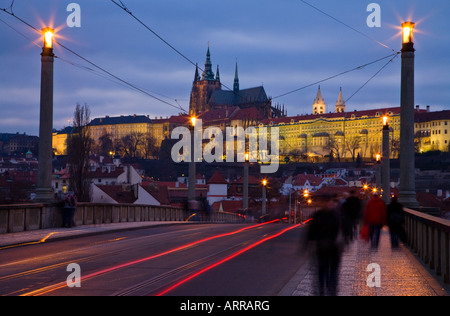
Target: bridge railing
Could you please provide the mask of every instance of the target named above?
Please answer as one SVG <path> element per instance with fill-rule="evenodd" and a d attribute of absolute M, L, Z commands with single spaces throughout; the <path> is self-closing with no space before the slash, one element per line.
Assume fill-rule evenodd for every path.
<path fill-rule="evenodd" d="M 405 219 L 405 227 L 407 234 L 407 243 L 420 259 L 432 270 L 434 270 L 437 276 L 441 277 L 445 284 L 450 284 L 450 221 L 444 219 L 420 212 L 409 209 L 405 209 L 406 218 Z"/>
<path fill-rule="evenodd" d="M 191 214 L 181 208 L 169 206 L 158 206 L 125 204 L 78 203 L 76 211 L 74 215 L 74 221 L 76 225 L 102 224 L 126 222 L 159 221 L 186 221 Z M 4 205 L 0 205 L 0 234 L 51 228 L 62 227 L 62 208 L 52 204 L 37 204 Z M 205 222 L 216 222 L 239 223 L 244 220 L 238 214 L 222 212 L 213 212 L 208 216 L 199 215 L 195 220 Z"/>

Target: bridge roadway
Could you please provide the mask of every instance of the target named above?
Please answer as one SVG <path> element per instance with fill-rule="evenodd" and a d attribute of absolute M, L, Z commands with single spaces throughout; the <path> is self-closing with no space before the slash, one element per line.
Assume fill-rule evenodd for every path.
<path fill-rule="evenodd" d="M 275 223 L 263 225 L 245 224 L 214 224 L 142 222 L 83 226 L 70 229 L 41 230 L 0 235 L 0 295 L 83 295 L 87 296 L 106 295 L 143 295 L 232 296 L 294 296 L 317 295 L 316 284 L 317 272 L 309 250 L 302 248 L 306 227 Z M 339 295 L 448 295 L 446 291 L 404 246 L 394 251 L 390 249 L 388 232 L 384 230 L 378 252 L 371 251 L 363 241 L 357 240 L 345 248 L 340 269 Z M 369 263 L 378 263 L 381 268 L 381 287 L 368 287 L 366 281 L 370 273 L 366 269 Z M 66 280 L 71 272 L 66 270 L 69 263 L 77 263 L 81 270 L 81 287 L 68 287 Z"/>
<path fill-rule="evenodd" d="M 0 295 L 134 295 L 138 296 L 151 295 L 277 295 L 304 262 L 306 258 L 298 252 L 299 237 L 304 229 L 280 223 L 272 223 L 261 225 L 251 224 L 200 224 L 170 225 L 166 225 L 139 229 L 116 231 L 110 233 L 94 234 L 87 232 L 105 227 L 92 227 L 76 238 L 62 235 L 68 232 L 82 232 L 83 228 L 46 232 L 36 239 L 38 232 L 28 232 L 34 234 L 34 240 L 25 240 L 13 246 L 0 246 Z M 69 287 L 66 280 L 74 270 L 67 271 L 67 266 L 72 263 L 79 264 L 81 275 L 80 287 Z M 9 237 L 18 240 L 27 233 L 23 232 Z M 1 236 L 0 243 L 6 244 L 6 236 Z M 69 278 L 73 283 L 78 279 Z"/>

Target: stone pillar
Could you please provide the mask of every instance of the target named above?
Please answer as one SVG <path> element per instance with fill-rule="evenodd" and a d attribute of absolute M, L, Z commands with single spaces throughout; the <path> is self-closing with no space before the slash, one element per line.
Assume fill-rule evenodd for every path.
<path fill-rule="evenodd" d="M 412 34 L 414 23 L 406 22 L 402 24 L 404 34 L 403 39 L 403 47 L 401 51 L 401 114 L 400 149 L 399 155 L 400 169 L 399 202 L 408 207 L 418 209 L 419 205 L 416 199 L 415 184 L 415 159 L 414 136 L 414 64 L 415 52 Z M 407 31 L 410 36 L 404 36 Z"/>
<path fill-rule="evenodd" d="M 381 180 L 383 192 L 383 200 L 387 205 L 390 201 L 390 154 L 389 145 L 390 141 L 389 136 L 389 125 L 387 124 L 383 126 L 382 150 L 382 171 Z"/>
<path fill-rule="evenodd" d="M 50 202 L 54 199 L 51 185 L 52 173 L 52 140 L 53 118 L 53 71 L 54 57 L 52 45 L 44 44 L 43 50 L 41 54 L 41 83 L 40 106 L 39 144 L 38 167 L 38 180 L 35 200 L 38 202 Z M 43 32 L 44 36 L 48 30 L 44 28 Z"/>

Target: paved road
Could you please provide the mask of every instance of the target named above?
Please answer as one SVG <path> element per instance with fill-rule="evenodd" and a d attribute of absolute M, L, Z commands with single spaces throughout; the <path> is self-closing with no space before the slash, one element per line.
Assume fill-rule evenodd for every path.
<path fill-rule="evenodd" d="M 306 256 L 299 251 L 299 244 L 305 226 L 295 227 L 286 224 L 272 223 L 261 225 L 231 224 L 205 224 L 155 227 L 130 231 L 124 231 L 37 244 L 0 250 L 0 295 L 187 295 L 191 296 L 234 295 L 277 295 L 280 291 L 306 261 Z M 67 271 L 67 266 L 72 263 L 77 264 L 81 271 L 80 287 L 69 287 L 67 281 L 76 282 L 76 265 Z"/>

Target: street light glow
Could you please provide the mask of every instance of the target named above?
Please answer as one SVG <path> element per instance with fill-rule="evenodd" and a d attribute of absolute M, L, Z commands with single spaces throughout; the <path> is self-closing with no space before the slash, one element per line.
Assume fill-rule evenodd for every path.
<path fill-rule="evenodd" d="M 53 48 L 53 42 L 54 30 L 51 28 L 45 28 L 41 30 L 44 36 L 44 48 Z"/>
<path fill-rule="evenodd" d="M 389 120 L 388 116 L 384 115 L 382 119 L 383 119 L 383 126 L 387 126 L 388 124 L 388 118 Z"/>
<path fill-rule="evenodd" d="M 381 158 L 381 154 L 377 153 L 376 156 L 376 161 L 379 162 L 380 162 Z"/>
<path fill-rule="evenodd" d="M 415 24 L 416 23 L 412 22 L 409 21 L 407 22 L 402 23 L 402 32 L 403 44 L 412 43 L 413 43 L 413 31 Z"/>
<path fill-rule="evenodd" d="M 196 117 L 194 116 L 193 115 L 190 119 L 191 121 L 191 125 L 194 126 L 195 126 L 196 121 Z"/>

